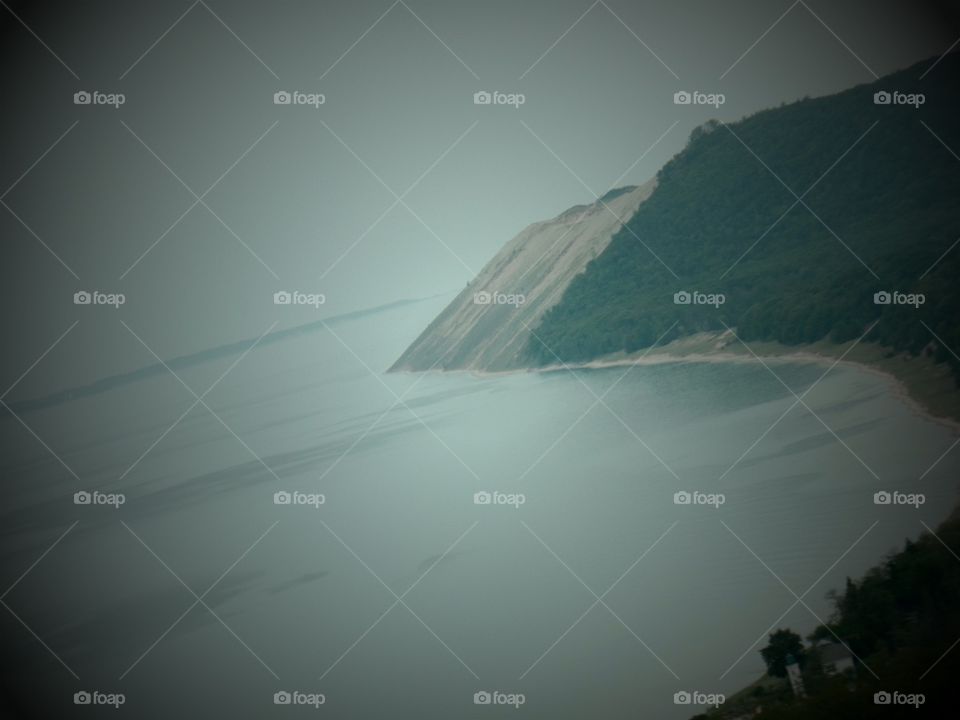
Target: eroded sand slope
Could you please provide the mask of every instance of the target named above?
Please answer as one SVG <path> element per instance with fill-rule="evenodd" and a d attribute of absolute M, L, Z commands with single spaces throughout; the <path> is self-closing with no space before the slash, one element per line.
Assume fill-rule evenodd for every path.
<path fill-rule="evenodd" d="M 605 249 L 611 238 L 633 214 L 654 189 L 655 180 L 639 186 L 613 190 L 593 204 L 575 207 L 550 220 L 531 225 L 505 245 L 470 284 L 459 294 L 400 357 L 390 370 L 468 369 L 490 371 L 507 370 L 520 366 L 520 353 L 543 313 L 556 304 L 574 277 L 583 271 L 589 261 Z M 517 294 L 524 297 L 522 304 L 510 303 Z"/>

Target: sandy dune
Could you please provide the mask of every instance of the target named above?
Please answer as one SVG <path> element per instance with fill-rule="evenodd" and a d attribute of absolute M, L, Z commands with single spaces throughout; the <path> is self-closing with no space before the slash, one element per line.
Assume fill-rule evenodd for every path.
<path fill-rule="evenodd" d="M 391 370 L 460 369 L 494 371 L 513 369 L 521 365 L 519 355 L 543 313 L 557 303 L 573 278 L 584 270 L 588 262 L 605 249 L 612 237 L 650 195 L 656 184 L 652 180 L 642 185 L 613 190 L 591 205 L 573 207 L 551 220 L 532 224 L 510 241 L 503 248 L 400 357 Z"/>

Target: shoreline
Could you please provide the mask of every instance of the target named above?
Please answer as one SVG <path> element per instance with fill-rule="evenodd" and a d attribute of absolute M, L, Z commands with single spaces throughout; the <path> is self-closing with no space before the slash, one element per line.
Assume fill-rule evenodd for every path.
<path fill-rule="evenodd" d="M 871 374 L 884 379 L 892 396 L 906 405 L 917 416 L 948 429 L 955 435 L 960 435 L 960 404 L 955 412 L 940 413 L 928 405 L 916 390 L 912 390 L 908 381 L 888 365 L 909 363 L 912 371 L 938 371 L 942 376 L 943 368 L 924 358 L 888 355 L 886 348 L 861 342 L 859 360 L 844 356 L 845 346 L 820 343 L 793 348 L 773 343 L 755 343 L 747 350 L 735 352 L 728 349 L 730 333 L 700 333 L 673 341 L 658 350 L 607 356 L 582 362 L 492 371 L 471 368 L 431 370 L 440 374 L 469 374 L 478 378 L 490 378 L 532 373 L 550 373 L 577 370 L 598 370 L 625 367 L 691 363 L 803 364 L 817 364 L 827 368 L 842 367 Z M 956 401 L 960 403 L 960 389 L 946 385 L 950 380 L 945 380 L 930 391 L 939 398 L 953 392 Z M 391 372 L 419 373 L 424 371 L 400 370 Z"/>
<path fill-rule="evenodd" d="M 713 364 L 740 363 L 761 365 L 766 364 L 816 364 L 827 368 L 842 367 L 871 374 L 885 380 L 892 396 L 907 405 L 914 414 L 934 423 L 945 427 L 960 435 L 960 419 L 936 414 L 911 393 L 905 381 L 893 372 L 867 362 L 843 359 L 811 351 L 795 351 L 789 353 L 756 357 L 751 355 L 727 352 L 679 354 L 667 353 L 654 353 L 636 358 L 622 358 L 600 359 L 577 364 L 546 366 L 529 372 L 551 372 L 580 369 L 605 369 L 631 366 L 653 366 L 665 364 L 682 364 L 686 363 Z"/>

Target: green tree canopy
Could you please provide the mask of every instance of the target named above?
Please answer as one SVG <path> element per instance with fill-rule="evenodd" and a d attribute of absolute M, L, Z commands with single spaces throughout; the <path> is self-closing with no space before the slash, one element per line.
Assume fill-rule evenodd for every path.
<path fill-rule="evenodd" d="M 761 654 L 767 666 L 768 674 L 775 677 L 786 677 L 787 673 L 786 668 L 788 655 L 794 658 L 802 665 L 804 657 L 804 648 L 801 637 L 789 629 L 778 629 L 769 636 L 769 644 L 761 650 Z"/>

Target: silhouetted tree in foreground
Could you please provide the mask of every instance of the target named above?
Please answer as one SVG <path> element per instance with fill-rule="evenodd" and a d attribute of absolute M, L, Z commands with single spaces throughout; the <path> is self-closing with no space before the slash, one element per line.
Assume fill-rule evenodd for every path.
<path fill-rule="evenodd" d="M 775 677 L 787 677 L 786 662 L 788 656 L 793 656 L 802 667 L 804 663 L 804 648 L 801 636 L 788 629 L 779 629 L 770 635 L 770 640 L 767 646 L 761 650 L 761 654 L 767 667 L 768 674 Z"/>

